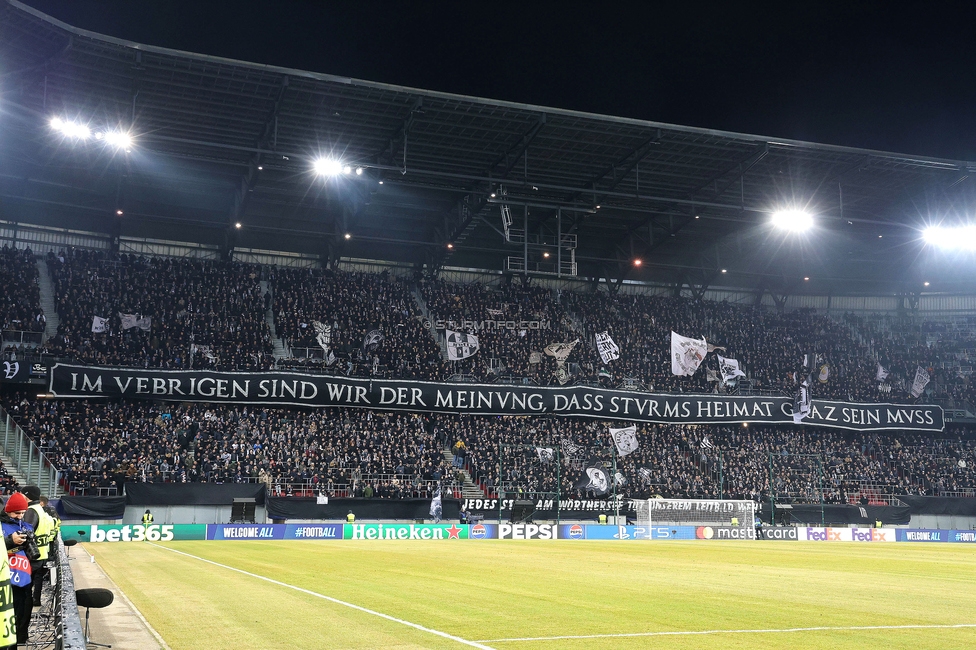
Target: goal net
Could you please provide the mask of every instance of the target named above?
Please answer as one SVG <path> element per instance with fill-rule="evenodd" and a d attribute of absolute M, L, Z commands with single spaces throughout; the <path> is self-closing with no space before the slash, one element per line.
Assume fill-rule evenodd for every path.
<path fill-rule="evenodd" d="M 724 500 L 668 499 L 646 499 L 635 502 L 636 516 L 635 525 L 649 528 L 653 526 L 701 526 L 738 527 L 745 531 L 754 531 L 756 504 L 751 500 Z"/>

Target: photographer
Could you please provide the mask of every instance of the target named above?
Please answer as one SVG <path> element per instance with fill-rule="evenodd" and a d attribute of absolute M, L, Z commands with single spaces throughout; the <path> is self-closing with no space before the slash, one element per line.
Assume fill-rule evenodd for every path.
<path fill-rule="evenodd" d="M 40 606 L 44 579 L 48 576 L 47 560 L 49 556 L 50 544 L 53 540 L 55 535 L 55 520 L 44 510 L 40 501 L 41 497 L 40 487 L 33 485 L 23 487 L 23 494 L 29 501 L 28 509 L 23 518 L 25 523 L 29 524 L 34 531 L 36 544 L 40 552 L 39 557 L 31 559 L 33 598 L 33 606 Z"/>
<path fill-rule="evenodd" d="M 27 498 L 18 491 L 8 498 L 0 518 L 11 576 L 10 581 L 12 593 L 13 608 L 16 624 L 16 644 L 26 644 L 33 605 L 31 581 L 31 560 L 36 560 L 39 556 L 39 551 L 34 540 L 33 528 L 22 519 L 29 508 Z"/>

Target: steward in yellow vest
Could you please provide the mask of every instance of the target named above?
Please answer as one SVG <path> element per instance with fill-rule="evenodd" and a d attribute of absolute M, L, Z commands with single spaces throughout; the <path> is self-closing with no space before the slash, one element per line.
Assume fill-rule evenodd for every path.
<path fill-rule="evenodd" d="M 142 517 L 142 523 L 144 526 L 148 526 L 152 524 L 154 520 L 153 516 L 148 508 Z"/>
<path fill-rule="evenodd" d="M 0 553 L 0 591 L 0 648 L 16 648 L 16 626 L 11 580 L 11 573 L 6 551 Z"/>
<path fill-rule="evenodd" d="M 56 531 L 54 519 L 46 512 L 40 502 L 41 496 L 39 487 L 31 485 L 23 488 L 23 494 L 29 499 L 29 507 L 23 519 L 27 523 L 33 527 L 36 541 L 40 554 L 39 560 L 31 562 L 32 576 L 33 600 L 34 606 L 40 606 L 44 579 L 48 576 L 49 571 L 46 565 L 50 554 L 50 543 L 55 539 Z"/>

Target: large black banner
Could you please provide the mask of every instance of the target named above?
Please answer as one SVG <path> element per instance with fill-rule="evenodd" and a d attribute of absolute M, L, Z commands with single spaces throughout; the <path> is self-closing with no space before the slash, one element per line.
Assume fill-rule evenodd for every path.
<path fill-rule="evenodd" d="M 177 401 L 258 404 L 274 406 L 339 407 L 365 408 L 394 411 L 457 413 L 492 415 L 539 415 L 550 414 L 655 423 L 751 423 L 792 424 L 792 398 L 680 394 L 656 394 L 583 387 L 549 387 L 442 383 L 398 380 L 377 380 L 280 372 L 259 372 L 253 373 L 140 369 L 115 369 L 59 364 L 52 367 L 50 390 L 56 397 L 116 397 Z M 942 408 L 936 405 L 864 404 L 814 400 L 810 414 L 802 424 L 866 431 L 891 429 L 942 432 L 945 423 Z"/>

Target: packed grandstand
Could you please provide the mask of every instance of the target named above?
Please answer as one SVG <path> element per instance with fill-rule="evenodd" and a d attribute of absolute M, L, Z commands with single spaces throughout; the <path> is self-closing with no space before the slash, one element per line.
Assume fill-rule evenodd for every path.
<path fill-rule="evenodd" d="M 846 402 L 916 403 L 911 391 L 917 367 L 932 377 L 921 399 L 946 405 L 976 401 L 970 379 L 971 319 L 829 315 L 808 309 L 789 311 L 672 296 L 560 291 L 507 278 L 465 284 L 385 272 L 282 268 L 264 265 L 113 254 L 70 248 L 41 255 L 4 246 L 0 273 L 18 284 L 17 300 L 6 301 L 0 314 L 5 331 L 44 330 L 37 266 L 43 264 L 52 278 L 58 326 L 41 345 L 7 343 L 3 359 L 178 370 L 247 371 L 281 369 L 354 377 L 559 386 L 627 387 L 664 394 L 792 395 L 806 354 L 817 357 L 813 395 Z M 349 409 L 308 409 L 214 403 L 57 399 L 36 389 L 5 390 L 2 405 L 59 470 L 63 490 L 74 495 L 121 495 L 127 482 L 261 482 L 278 496 L 325 494 L 383 499 L 430 498 L 440 485 L 454 495 L 543 494 L 585 497 L 588 490 L 575 484 L 584 455 L 610 452 L 608 429 L 620 423 L 586 418 L 378 412 Z M 971 428 L 954 424 L 941 433 L 849 431 L 789 425 L 641 424 L 637 426 L 638 450 L 615 460 L 617 494 L 626 497 L 726 498 L 834 503 L 880 502 L 892 495 L 972 496 L 976 438 Z M 671 373 L 669 332 L 689 332 L 723 348 L 706 356 L 703 370 L 687 378 Z M 451 362 L 439 322 L 454 322 L 481 342 L 477 354 Z M 739 361 L 745 377 L 716 381 L 718 353 Z M 561 362 L 570 377 L 559 376 L 557 358 L 544 352 L 548 344 L 581 340 Z M 594 341 L 604 331 L 616 342 L 620 358 L 604 363 Z M 486 329 L 483 322 L 490 319 L 544 323 L 546 328 Z M 152 318 L 149 327 L 125 326 L 126 313 Z M 273 330 L 292 354 L 273 355 Z M 543 462 L 536 449 L 557 450 L 558 462 Z M 324 320 L 330 335 L 324 346 L 315 335 Z M 382 339 L 368 349 L 362 344 L 372 331 Z M 103 315 L 104 327 L 93 328 L 93 317 Z M 4 478 L 5 492 L 17 486 Z"/>

